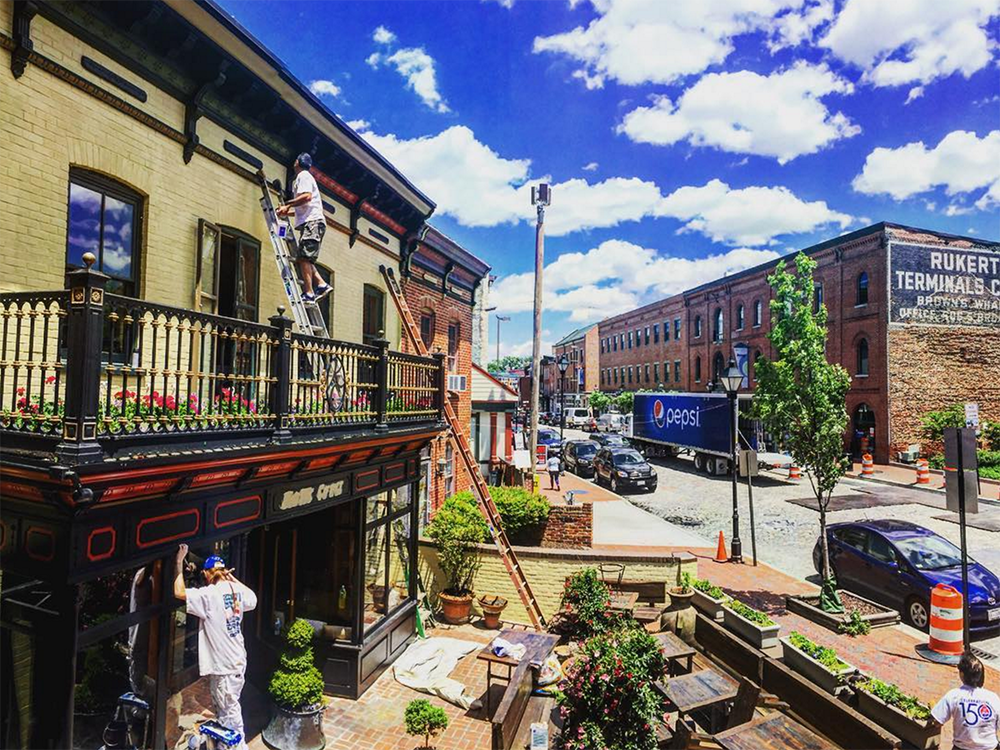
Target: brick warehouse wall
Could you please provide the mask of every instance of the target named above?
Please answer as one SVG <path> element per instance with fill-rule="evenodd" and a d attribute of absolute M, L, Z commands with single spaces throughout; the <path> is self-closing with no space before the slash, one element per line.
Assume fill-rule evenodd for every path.
<path fill-rule="evenodd" d="M 514 547 L 516 554 L 534 594 L 546 619 L 550 619 L 559 609 L 566 578 L 576 572 L 589 567 L 597 568 L 604 561 L 624 563 L 626 578 L 653 581 L 665 581 L 674 586 L 684 572 L 696 576 L 696 558 L 685 551 L 674 555 L 646 555 L 628 552 L 601 553 L 590 550 L 562 550 Z M 492 545 L 481 545 L 481 566 L 474 583 L 475 597 L 499 595 L 509 602 L 501 617 L 505 622 L 530 623 L 530 619 L 497 552 Z M 421 538 L 419 546 L 419 571 L 424 586 L 434 603 L 446 584 L 438 564 L 436 547 L 432 541 Z M 473 603 L 473 612 L 481 615 L 477 602 Z"/>
<path fill-rule="evenodd" d="M 259 204 L 259 189 L 256 182 L 197 152 L 187 165 L 182 158 L 183 144 L 31 62 L 16 81 L 10 72 L 10 52 L 0 50 L 0 85 L 4 103 L 0 110 L 0 132 L 4 158 L 0 160 L 0 260 L 6 270 L 0 279 L 0 291 L 62 289 L 66 258 L 68 177 L 70 166 L 82 167 L 116 179 L 144 196 L 138 295 L 146 300 L 193 308 L 198 219 L 243 231 L 261 242 L 259 318 L 264 321 L 281 305 L 288 307 L 275 268 Z M 392 237 L 385 246 L 367 238 L 368 227 L 376 227 L 362 217 L 360 243 L 348 249 L 347 206 L 326 192 L 323 199 L 334 207 L 319 261 L 333 271 L 333 335 L 343 340 L 362 341 L 362 292 L 364 283 L 382 286 L 378 265 L 398 259 L 398 240 Z M 112 94 L 127 105 L 176 133 L 183 131 L 184 105 L 38 14 L 30 26 L 35 50 L 91 86 L 111 91 L 109 85 L 82 68 L 80 61 L 84 54 L 147 91 L 146 103 L 116 88 Z M 221 142 L 228 140 L 261 160 L 268 175 L 284 180 L 286 165 L 277 163 L 233 133 L 202 117 L 197 126 L 202 146 L 219 159 L 245 169 L 249 167 L 228 157 Z M 386 308 L 387 336 L 395 349 L 399 340 L 399 324 L 391 304 Z M 0 30 L 10 30 L 12 3 L 0 3 Z"/>
<path fill-rule="evenodd" d="M 546 548 L 573 549 L 584 549 L 592 547 L 593 541 L 593 503 L 570 505 L 552 503 L 540 546 Z"/>

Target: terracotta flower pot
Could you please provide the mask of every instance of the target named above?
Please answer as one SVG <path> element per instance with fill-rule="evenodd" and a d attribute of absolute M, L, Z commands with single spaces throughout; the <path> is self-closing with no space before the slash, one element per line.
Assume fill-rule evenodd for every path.
<path fill-rule="evenodd" d="M 442 616 L 446 623 L 453 624 L 463 624 L 469 622 L 473 597 L 472 592 L 461 595 L 454 595 L 441 592 L 439 596 L 442 608 Z"/>
<path fill-rule="evenodd" d="M 483 597 L 479 599 L 479 604 L 482 610 L 485 624 L 488 629 L 499 629 L 501 626 L 500 619 L 500 615 L 508 603 L 505 599 L 495 596 Z"/>

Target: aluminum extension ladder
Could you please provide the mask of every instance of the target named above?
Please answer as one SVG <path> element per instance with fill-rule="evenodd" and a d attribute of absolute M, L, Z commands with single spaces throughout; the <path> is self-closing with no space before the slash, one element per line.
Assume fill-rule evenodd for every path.
<path fill-rule="evenodd" d="M 268 229 L 278 270 L 292 313 L 294 320 L 299 332 L 309 335 L 329 338 L 327 327 L 319 307 L 315 302 L 308 302 L 303 299 L 294 259 L 297 254 L 297 242 L 293 228 L 287 219 L 277 216 L 271 195 L 272 187 L 268 184 L 262 169 L 256 173 L 262 192 L 260 203 Z"/>
<path fill-rule="evenodd" d="M 486 518 L 490 533 L 513 584 L 536 630 L 541 630 L 545 624 L 544 616 L 500 522 L 500 515 L 489 493 L 488 486 L 480 473 L 479 466 L 471 451 L 451 404 L 445 398 L 443 409 L 453 437 L 466 469 L 471 478 L 480 509 Z M 403 322 L 403 327 L 418 353 L 426 357 L 428 353 L 392 269 L 382 265 L 380 271 Z"/>

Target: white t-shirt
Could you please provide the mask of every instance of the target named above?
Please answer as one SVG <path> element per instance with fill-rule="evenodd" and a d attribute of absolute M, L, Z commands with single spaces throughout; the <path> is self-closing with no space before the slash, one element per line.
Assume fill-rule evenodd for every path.
<path fill-rule="evenodd" d="M 317 220 L 325 221 L 319 188 L 315 179 L 308 170 L 302 170 L 297 175 L 294 181 L 292 191 L 295 197 L 303 193 L 310 193 L 310 200 L 304 204 L 294 206 L 296 228 L 308 222 Z"/>
<path fill-rule="evenodd" d="M 995 693 L 986 689 L 963 686 L 948 692 L 932 710 L 932 715 L 937 722 L 943 725 L 949 720 L 953 720 L 954 737 L 953 742 L 955 747 L 964 750 L 995 750 L 998 745 L 998 729 L 1000 725 L 1000 697 Z"/>
<path fill-rule="evenodd" d="M 201 675 L 223 675 L 244 674 L 246 666 L 246 653 L 241 626 L 244 612 L 253 610 L 257 604 L 257 598 L 249 588 L 238 583 L 220 582 L 198 588 L 189 588 L 186 592 L 186 612 L 199 618 L 199 670 Z"/>
<path fill-rule="evenodd" d="M 547 470 L 550 472 L 556 472 L 560 471 L 560 459 L 554 456 L 547 459 Z"/>

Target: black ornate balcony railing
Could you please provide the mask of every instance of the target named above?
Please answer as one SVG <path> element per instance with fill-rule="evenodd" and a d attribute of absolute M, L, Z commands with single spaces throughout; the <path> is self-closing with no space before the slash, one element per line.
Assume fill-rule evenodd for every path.
<path fill-rule="evenodd" d="M 293 333 L 291 320 L 280 313 L 262 324 L 161 305 L 105 292 L 107 277 L 88 268 L 68 272 L 66 291 L 1 294 L 0 304 L 0 432 L 13 448 L 51 450 L 68 461 L 87 462 L 118 452 L 124 445 L 224 441 L 229 437 L 268 437 L 277 443 L 292 440 L 298 432 L 318 433 L 346 428 L 388 430 L 390 426 L 440 420 L 446 379 L 442 356 L 421 357 L 389 351 L 385 339 L 368 346 Z"/>

